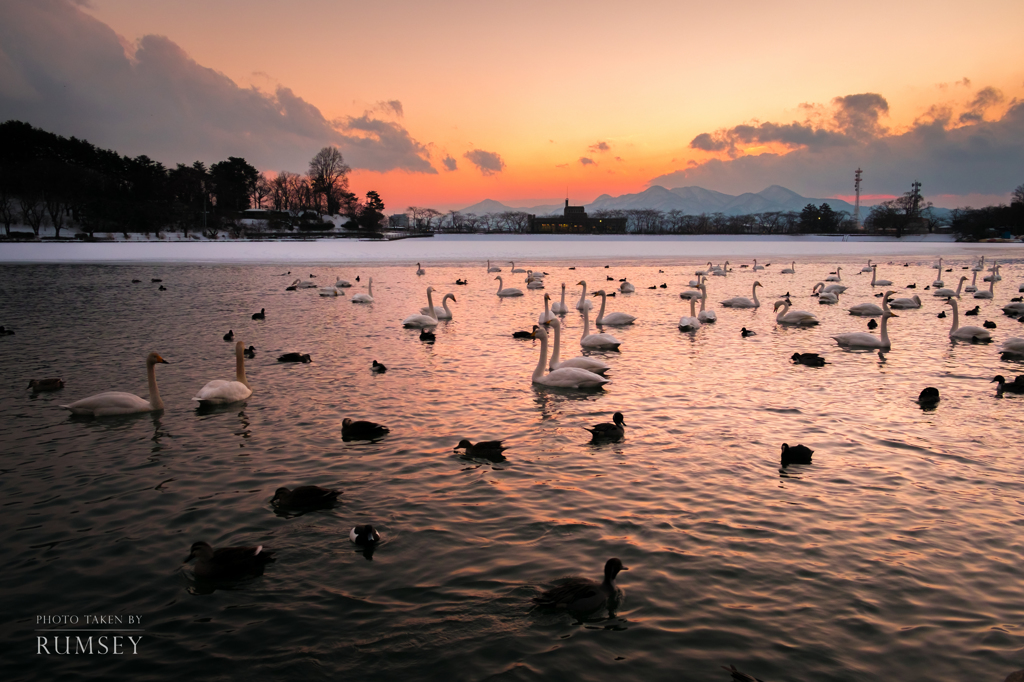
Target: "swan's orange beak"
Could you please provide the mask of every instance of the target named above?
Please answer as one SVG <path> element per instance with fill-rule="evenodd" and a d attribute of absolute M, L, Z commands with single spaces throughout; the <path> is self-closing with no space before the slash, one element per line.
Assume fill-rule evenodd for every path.
<path fill-rule="evenodd" d="M 156 360 L 158 363 L 169 364 L 168 361 L 164 360 L 161 356 L 157 355 Z"/>

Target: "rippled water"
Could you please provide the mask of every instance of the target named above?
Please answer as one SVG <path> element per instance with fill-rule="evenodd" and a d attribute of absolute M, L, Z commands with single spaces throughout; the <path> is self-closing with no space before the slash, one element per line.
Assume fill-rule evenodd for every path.
<path fill-rule="evenodd" d="M 917 287 L 925 306 L 891 319 L 892 352 L 840 351 L 829 334 L 864 329 L 867 321 L 845 312 L 855 302 L 877 302 L 857 259 L 843 270 L 850 289 L 836 306 L 819 305 L 808 293 L 840 260 L 800 262 L 797 275 L 781 275 L 778 261 L 758 275 L 767 305 L 756 311 L 722 309 L 717 301 L 749 293 L 756 275 L 744 269 L 709 281 L 709 299 L 720 320 L 691 335 L 676 328 L 690 307 L 677 297 L 700 262 L 611 261 L 609 270 L 593 263 L 545 262 L 549 293 L 587 278 L 591 291 L 627 275 L 638 291 L 609 299 L 609 308 L 638 316 L 635 326 L 611 330 L 622 342 L 621 352 L 598 354 L 612 365 L 606 390 L 586 394 L 535 388 L 530 383 L 540 344 L 510 338 L 536 321 L 544 291 L 501 301 L 479 262 L 431 267 L 419 278 L 408 265 L 0 265 L 0 321 L 18 334 L 0 339 L 0 426 L 5 656 L 0 661 L 3 679 L 86 675 L 162 679 L 340 679 L 728 679 L 727 663 L 765 680 L 998 679 L 1023 666 L 1021 417 L 1023 397 L 996 398 L 992 376 L 1024 374 L 1024 364 L 999 360 L 998 343 L 1024 329 L 999 311 L 1024 279 L 1021 261 L 1006 260 L 994 301 L 980 301 L 981 317 L 997 322 L 995 345 L 950 344 L 941 304 L 922 289 L 935 277 L 930 258 L 884 265 L 879 275 Z M 37 615 L 139 614 L 146 632 L 137 656 L 37 656 Z M 618 579 L 626 597 L 617 612 L 578 622 L 568 614 L 531 611 L 529 599 L 567 573 L 597 577 L 611 555 L 631 568 Z M 181 563 L 197 539 L 219 546 L 262 544 L 278 552 L 263 577 L 204 590 Z M 73 419 L 58 405 L 108 389 L 146 393 L 144 358 L 152 350 L 170 362 L 157 368 L 164 413 L 102 420 Z M 207 380 L 233 377 L 232 345 L 220 339 L 229 328 L 258 354 L 246 367 L 254 393 L 243 405 L 198 414 L 189 399 Z M 345 490 L 336 508 L 289 517 L 276 514 L 268 502 L 279 485 L 317 484 Z M 426 344 L 399 322 L 425 304 L 425 286 L 455 293 L 454 320 L 438 325 L 436 344 Z M 787 291 L 823 323 L 810 329 L 777 328 L 769 303 Z M 459 439 L 507 438 L 506 463 L 463 459 L 452 450 Z M 322 284 L 362 276 L 346 297 L 321 298 L 315 290 L 285 292 L 287 269 Z M 628 427 L 622 443 L 591 446 L 582 427 L 609 419 L 622 410 Z M 342 442 L 342 418 L 382 421 L 392 432 L 377 442 Z M 367 521 L 382 530 L 385 542 L 369 557 L 348 542 L 349 528 Z M 814 448 L 814 464 L 779 470 L 778 454 L 782 441 Z M 582 320 L 574 310 L 564 318 L 563 357 L 577 354 Z M 55 375 L 67 381 L 61 392 L 31 396 L 27 380 Z M 830 364 L 812 369 L 789 362 L 793 351 L 823 352 Z M 930 384 L 944 396 L 936 410 L 921 410 L 914 398 Z M 348 300 L 373 276 L 375 303 L 363 307 Z M 279 364 L 278 353 L 310 352 L 312 365 Z M 952 257 L 947 284 L 971 261 Z M 384 375 L 370 373 L 374 358 L 389 366 Z M 249 318 L 266 307 L 265 322 Z M 741 326 L 759 333 L 743 340 Z"/>

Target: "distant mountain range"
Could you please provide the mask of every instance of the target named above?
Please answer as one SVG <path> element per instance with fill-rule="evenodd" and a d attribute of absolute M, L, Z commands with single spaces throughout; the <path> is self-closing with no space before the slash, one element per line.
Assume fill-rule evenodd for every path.
<path fill-rule="evenodd" d="M 827 202 L 835 211 L 847 211 L 852 214 L 855 206 L 840 199 L 807 198 L 781 186 L 773 185 L 758 193 L 746 193 L 736 196 L 694 186 L 669 189 L 656 185 L 642 192 L 614 197 L 604 194 L 585 206 L 588 213 L 601 210 L 655 209 L 665 212 L 677 210 L 687 214 L 720 213 L 728 215 L 739 215 L 777 211 L 800 211 L 809 203 L 819 206 Z M 473 213 L 478 215 L 511 211 L 520 211 L 541 216 L 562 214 L 563 205 L 547 205 L 532 207 L 514 208 L 493 200 L 488 199 L 463 209 L 461 213 Z M 867 209 L 862 204 L 862 218 L 867 216 Z"/>

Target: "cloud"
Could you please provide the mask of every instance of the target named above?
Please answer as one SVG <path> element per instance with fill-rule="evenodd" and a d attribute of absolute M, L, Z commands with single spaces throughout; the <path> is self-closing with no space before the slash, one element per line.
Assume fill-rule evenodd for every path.
<path fill-rule="evenodd" d="M 605 152 L 609 151 L 611 147 L 606 141 L 601 141 L 588 147 L 589 151 L 597 153 L 598 152 Z"/>
<path fill-rule="evenodd" d="M 505 165 L 499 154 L 478 149 L 473 150 L 465 153 L 463 156 L 477 167 L 481 174 L 487 176 L 499 173 L 504 169 Z"/>
<path fill-rule="evenodd" d="M 832 101 L 832 115 L 819 124 L 807 122 L 749 124 L 695 137 L 690 146 L 698 150 L 721 153 L 718 157 L 651 179 L 649 184 L 671 188 L 692 185 L 733 193 L 755 191 L 776 183 L 810 196 L 829 196 L 847 192 L 852 187 L 854 170 L 859 167 L 864 170 L 864 189 L 866 193 L 898 195 L 908 190 L 912 181 L 921 180 L 926 194 L 1006 193 L 1024 177 L 1024 102 L 1012 101 L 1002 115 L 989 121 L 981 118 L 1003 102 L 1003 95 L 993 88 L 984 88 L 966 106 L 969 117 L 955 117 L 955 105 L 945 104 L 931 106 L 908 129 L 893 131 L 880 124 L 889 109 L 884 98 L 874 94 L 839 97 Z M 782 142 L 787 148 L 757 155 L 743 155 L 739 146 L 746 142 Z"/>
<path fill-rule="evenodd" d="M 392 114 L 399 118 L 404 118 L 404 110 L 401 101 L 397 100 L 389 100 L 387 101 L 381 101 L 377 103 L 377 109 L 386 114 Z"/>
<path fill-rule="evenodd" d="M 596 165 L 596 163 L 593 159 L 586 157 L 579 158 L 579 163 L 584 166 L 592 165 Z"/>
<path fill-rule="evenodd" d="M 130 156 L 144 154 L 168 164 L 198 160 L 213 162 L 240 155 L 260 168 L 305 170 L 310 158 L 323 146 L 337 144 L 351 167 L 379 171 L 399 170 L 434 174 L 427 149 L 398 124 L 376 120 L 372 114 L 331 122 L 317 108 L 284 86 L 271 93 L 239 86 L 225 75 L 196 63 L 183 49 L 164 36 L 150 35 L 128 45 L 108 26 L 85 13 L 75 0 L 6 0 L 0 4 L 0 120 L 17 119 L 62 135 L 73 135 Z M 389 113 L 401 116 L 401 103 L 396 100 L 385 103 Z"/>
<path fill-rule="evenodd" d="M 448 155 L 441 161 L 446 171 L 453 171 L 457 170 L 457 162 L 454 158 Z"/>

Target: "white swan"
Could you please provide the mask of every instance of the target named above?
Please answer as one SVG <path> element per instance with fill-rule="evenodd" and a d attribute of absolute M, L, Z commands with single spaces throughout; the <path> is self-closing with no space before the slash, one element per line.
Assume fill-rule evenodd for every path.
<path fill-rule="evenodd" d="M 425 275 L 425 271 L 422 267 L 420 263 L 418 262 L 417 264 L 417 268 L 416 275 Z"/>
<path fill-rule="evenodd" d="M 943 260 L 940 256 L 937 267 L 938 273 L 936 279 L 931 286 L 934 287 L 944 287 L 944 282 L 942 279 L 942 262 Z"/>
<path fill-rule="evenodd" d="M 849 310 L 851 315 L 874 317 L 881 316 L 884 312 L 889 310 L 888 305 L 888 294 L 895 293 L 891 291 L 882 297 L 883 303 L 882 307 L 872 303 L 863 303 L 852 306 Z"/>
<path fill-rule="evenodd" d="M 841 267 L 837 267 L 836 274 L 827 276 L 825 280 L 827 282 L 841 282 Z"/>
<path fill-rule="evenodd" d="M 867 265 L 862 268 L 860 272 L 863 273 L 872 272 L 872 267 L 870 258 L 867 264 Z"/>
<path fill-rule="evenodd" d="M 635 321 L 636 317 L 625 313 L 616 312 L 605 314 L 607 296 L 605 290 L 600 290 L 591 294 L 594 296 L 601 296 L 602 300 L 601 307 L 596 320 L 596 325 L 607 326 L 622 326 L 631 324 Z"/>
<path fill-rule="evenodd" d="M 235 381 L 221 380 L 214 380 L 207 383 L 191 400 L 200 402 L 200 406 L 222 405 L 237 402 L 247 398 L 253 393 L 247 382 L 244 364 L 244 344 L 239 340 L 235 345 L 236 367 L 236 377 Z"/>
<path fill-rule="evenodd" d="M 949 335 L 950 339 L 971 341 L 975 340 L 980 341 L 991 341 L 991 334 L 988 330 L 981 327 L 969 325 L 962 327 L 958 327 L 958 308 L 957 301 L 951 298 L 946 302 L 953 307 L 953 320 L 951 329 Z"/>
<path fill-rule="evenodd" d="M 334 285 L 335 288 L 347 288 L 352 286 L 351 282 L 347 280 L 339 278 Z"/>
<path fill-rule="evenodd" d="M 156 411 L 164 409 L 164 404 L 159 394 L 155 376 L 155 364 L 168 364 L 159 354 L 154 352 L 149 354 L 146 361 L 149 392 L 149 400 L 124 392 L 105 392 L 61 406 L 77 415 L 88 415 L 99 417 L 140 413 Z"/>
<path fill-rule="evenodd" d="M 550 301 L 551 299 L 550 294 L 545 293 L 544 298 L 545 309 L 543 313 L 541 313 L 538 319 L 538 324 L 544 324 L 550 320 L 555 319 L 555 315 L 550 308 Z M 557 342 L 556 347 L 557 349 Z"/>
<path fill-rule="evenodd" d="M 698 299 L 703 295 L 699 289 L 699 288 L 705 280 L 705 276 L 698 276 L 698 280 L 690 280 L 689 286 L 695 289 L 691 291 L 684 291 L 680 293 L 680 298 L 685 300 Z"/>
<path fill-rule="evenodd" d="M 723 307 L 740 308 L 757 308 L 761 306 L 756 294 L 756 288 L 763 285 L 758 281 L 754 281 L 752 288 L 752 294 L 753 300 L 745 297 L 735 297 L 719 302 Z"/>
<path fill-rule="evenodd" d="M 490 260 L 488 260 L 487 263 L 487 271 L 488 273 L 495 272 L 501 272 L 501 268 L 500 268 L 496 266 L 491 266 L 490 264 Z"/>
<path fill-rule="evenodd" d="M 830 284 L 818 283 L 822 287 L 821 291 L 825 293 L 843 294 L 848 288 L 847 286 L 839 284 Z"/>
<path fill-rule="evenodd" d="M 503 279 L 498 275 L 495 279 L 500 282 L 497 292 L 497 296 L 502 297 L 513 297 L 522 296 L 523 292 L 519 289 L 514 287 L 506 288 L 503 287 Z"/>
<path fill-rule="evenodd" d="M 764 266 L 758 265 L 757 263 L 757 259 L 754 259 L 754 264 L 752 269 L 753 271 L 764 270 Z"/>
<path fill-rule="evenodd" d="M 871 286 L 891 286 L 892 282 L 888 280 L 877 279 L 877 264 L 873 266 Z"/>
<path fill-rule="evenodd" d="M 541 345 L 539 361 L 532 375 L 532 383 L 551 387 L 579 389 L 590 388 L 598 388 L 611 380 L 587 370 L 574 367 L 567 367 L 556 369 L 545 374 L 548 356 L 548 337 L 544 327 L 540 326 L 534 329 L 533 336 L 540 339 Z"/>
<path fill-rule="evenodd" d="M 920 297 L 916 294 L 911 298 L 901 298 L 890 301 L 889 306 L 894 309 L 916 309 L 920 308 L 922 303 Z"/>
<path fill-rule="evenodd" d="M 550 371 L 562 368 L 573 367 L 590 371 L 596 373 L 601 374 L 611 368 L 611 366 L 597 359 L 581 356 L 568 359 L 560 362 L 560 322 L 557 318 L 552 318 L 547 324 L 554 329 L 554 347 L 549 366 Z"/>
<path fill-rule="evenodd" d="M 592 302 L 586 298 L 586 284 L 585 280 L 582 280 L 576 284 L 583 287 L 580 299 L 576 306 L 577 311 L 589 310 L 592 309 Z"/>
<path fill-rule="evenodd" d="M 319 290 L 319 295 L 322 297 L 331 297 L 344 296 L 345 292 L 335 286 L 326 287 Z"/>
<path fill-rule="evenodd" d="M 838 292 L 832 291 L 826 291 L 823 281 L 816 284 L 812 290 L 812 295 L 817 295 L 820 304 L 830 304 L 838 302 Z"/>
<path fill-rule="evenodd" d="M 317 288 L 317 284 L 308 279 L 306 280 L 302 280 L 298 283 L 297 287 L 302 289 L 309 288 Z"/>
<path fill-rule="evenodd" d="M 977 270 L 973 272 L 972 282 L 963 289 L 967 293 L 972 293 L 977 291 L 976 282 L 977 274 Z"/>
<path fill-rule="evenodd" d="M 566 286 L 564 281 L 561 286 L 561 301 L 551 305 L 551 311 L 556 314 L 564 314 L 568 313 L 568 308 L 565 301 L 566 293 Z"/>
<path fill-rule="evenodd" d="M 435 306 L 432 312 L 435 318 L 439 320 L 443 319 L 448 320 L 452 319 L 453 315 L 447 304 L 447 300 L 450 299 L 454 302 L 457 302 L 454 295 L 448 292 L 442 299 L 442 306 L 440 307 Z M 425 307 L 420 309 L 421 314 L 430 314 L 431 310 Z"/>
<path fill-rule="evenodd" d="M 707 298 L 706 286 L 703 282 L 700 286 L 701 294 L 701 307 L 697 316 L 699 321 L 703 323 L 713 323 L 717 321 L 717 316 L 715 312 L 710 310 L 705 309 Z"/>
<path fill-rule="evenodd" d="M 794 261 L 791 266 L 791 267 L 783 269 L 780 272 L 783 274 L 795 274 L 795 261 Z"/>
<path fill-rule="evenodd" d="M 806 311 L 798 310 L 790 311 L 790 303 L 786 300 L 780 300 L 775 303 L 774 308 L 777 312 L 781 306 L 783 311 L 778 312 L 776 318 L 777 323 L 786 325 L 805 326 L 817 325 L 819 322 L 815 315 Z"/>
<path fill-rule="evenodd" d="M 588 309 L 584 308 L 582 311 L 584 319 L 584 327 L 580 342 L 582 348 L 586 350 L 617 350 L 621 344 L 614 336 L 604 333 L 590 334 L 590 326 Z"/>
<path fill-rule="evenodd" d="M 623 281 L 620 285 L 619 289 L 621 293 L 631 293 L 635 292 L 635 286 L 627 281 Z"/>
<path fill-rule="evenodd" d="M 1018 302 L 1012 302 L 1003 307 L 1002 310 L 1007 316 L 1015 316 L 1024 315 L 1024 302 Z"/>
<path fill-rule="evenodd" d="M 994 290 L 995 278 L 989 280 L 990 286 L 988 290 L 979 290 L 974 293 L 974 299 L 992 299 L 994 296 Z"/>
<path fill-rule="evenodd" d="M 539 279 L 528 278 L 524 281 L 527 283 L 527 288 L 530 290 L 544 289 L 545 287 L 543 280 Z"/>
<path fill-rule="evenodd" d="M 698 276 L 706 276 L 713 268 L 712 262 L 708 262 L 706 268 L 701 270 L 697 270 L 694 274 Z"/>
<path fill-rule="evenodd" d="M 729 261 L 726 261 L 723 266 L 718 267 L 714 269 L 711 274 L 715 276 L 726 276 L 729 271 L 728 264 L 729 266 Z"/>
<path fill-rule="evenodd" d="M 992 275 L 983 277 L 983 281 L 1001 281 L 1002 277 L 999 273 L 1002 266 L 993 263 L 993 267 L 989 270 L 992 272 Z"/>
<path fill-rule="evenodd" d="M 419 314 L 407 317 L 403 322 L 403 326 L 409 328 L 424 328 L 437 326 L 438 322 L 437 318 L 428 314 Z M 427 311 L 434 311 L 434 306 L 432 300 L 432 294 L 434 290 L 432 287 L 427 287 L 427 294 L 428 304 Z"/>
<path fill-rule="evenodd" d="M 702 325 L 698 318 L 695 310 L 696 300 L 694 299 L 690 299 L 690 316 L 684 316 L 680 318 L 678 326 L 681 331 L 696 331 L 700 329 Z"/>
<path fill-rule="evenodd" d="M 960 291 L 968 277 L 962 276 L 960 279 L 957 289 L 955 290 L 948 288 L 939 288 L 932 291 L 933 295 L 940 297 L 960 297 Z"/>
<path fill-rule="evenodd" d="M 512 265 L 511 273 L 524 273 L 527 271 L 521 268 L 515 268 L 515 266 L 514 262 L 510 261 Z"/>
<path fill-rule="evenodd" d="M 1001 346 L 1000 351 L 1002 353 L 1007 353 L 1013 355 L 1024 355 L 1024 338 L 1018 337 L 1012 337 L 1005 340 Z"/>
<path fill-rule="evenodd" d="M 882 320 L 880 330 L 880 338 L 866 332 L 855 332 L 839 334 L 832 336 L 839 346 L 849 348 L 857 348 L 878 349 L 887 350 L 891 348 L 891 343 L 887 331 L 887 322 L 889 318 L 897 316 L 887 310 L 882 316 Z"/>
<path fill-rule="evenodd" d="M 352 303 L 373 303 L 372 286 L 372 277 L 368 279 L 367 293 L 362 293 L 354 294 L 350 299 Z"/>

